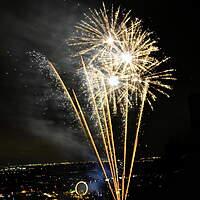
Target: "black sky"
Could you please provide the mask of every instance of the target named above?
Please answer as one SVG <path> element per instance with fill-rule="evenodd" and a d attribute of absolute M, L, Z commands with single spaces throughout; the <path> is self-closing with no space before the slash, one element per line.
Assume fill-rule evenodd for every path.
<path fill-rule="evenodd" d="M 72 33 L 73 27 L 82 17 L 84 12 L 89 8 L 98 8 L 102 1 L 89 0 L 85 1 L 67 0 L 16 0 L 2 0 L 0 8 L 0 88 L 0 164 L 42 162 L 70 160 L 89 160 L 94 159 L 93 153 L 88 147 L 86 139 L 81 132 L 70 125 L 70 113 L 65 113 L 65 109 L 58 97 L 59 93 L 53 90 L 36 66 L 32 66 L 27 52 L 34 50 L 41 52 L 56 64 L 67 84 L 73 82 L 70 77 L 74 72 L 69 55 L 70 53 L 65 41 Z M 123 1 L 105 1 L 109 6 L 113 2 L 116 6 L 120 5 L 127 10 L 133 10 L 134 15 L 143 20 L 145 26 L 154 31 L 160 39 L 159 44 L 167 56 L 171 57 L 170 65 L 178 70 L 176 75 L 178 79 L 174 85 L 174 89 L 170 99 L 160 97 L 160 101 L 155 106 L 155 111 L 145 115 L 143 130 L 142 145 L 148 144 L 147 150 L 155 154 L 165 154 L 169 145 L 182 146 L 185 150 L 187 146 L 198 146 L 199 142 L 198 132 L 195 124 L 199 122 L 197 116 L 199 109 L 200 92 L 199 83 L 199 68 L 197 44 L 199 36 L 199 23 L 197 5 L 192 1 L 165 0 L 161 1 L 157 0 L 125 0 Z"/>

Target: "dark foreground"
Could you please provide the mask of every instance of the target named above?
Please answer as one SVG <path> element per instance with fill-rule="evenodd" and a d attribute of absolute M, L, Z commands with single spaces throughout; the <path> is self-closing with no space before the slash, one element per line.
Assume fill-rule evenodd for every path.
<path fill-rule="evenodd" d="M 83 198 L 86 199 L 106 200 L 111 199 L 109 191 L 106 186 L 100 169 L 95 162 L 88 162 L 86 163 L 72 163 L 46 164 L 30 165 L 7 167 L 2 167 L 0 170 L 0 199 L 10 199 L 15 200 L 28 199 L 34 199 L 38 200 L 42 199 L 67 200 L 80 198 L 75 194 L 74 189 L 77 182 L 82 181 L 87 182 L 89 189 L 88 194 Z M 130 190 L 129 199 L 136 199 L 136 200 L 148 198 L 149 199 L 164 199 L 168 198 L 172 199 L 179 198 L 185 199 L 187 196 L 191 198 L 195 194 L 197 186 L 194 182 L 195 178 L 191 176 L 196 172 L 189 171 L 192 169 L 189 163 L 190 163 L 191 159 L 189 155 L 184 155 L 174 160 L 151 157 L 153 158 L 140 159 L 136 164 L 135 170 L 136 174 L 133 176 L 132 184 Z"/>

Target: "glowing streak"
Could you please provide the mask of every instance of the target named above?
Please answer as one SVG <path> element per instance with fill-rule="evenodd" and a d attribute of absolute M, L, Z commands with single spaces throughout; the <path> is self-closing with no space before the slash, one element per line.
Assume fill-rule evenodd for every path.
<path fill-rule="evenodd" d="M 107 114 L 110 134 L 111 134 L 111 141 L 113 152 L 114 161 L 116 174 L 118 187 L 118 192 L 119 190 L 119 185 L 118 170 L 116 155 L 115 145 L 113 133 L 112 124 L 111 116 L 110 112 L 110 108 L 108 100 L 107 92 L 105 82 L 104 80 L 103 82 L 105 94 L 106 99 L 105 97 L 106 104 Z M 117 192 L 117 199 L 119 198 L 120 200 L 120 193 Z"/>
<path fill-rule="evenodd" d="M 112 165 L 112 169 L 114 184 L 115 190 L 117 193 L 118 189 L 117 187 L 118 183 L 117 185 L 116 172 L 114 162 L 113 150 L 112 149 L 111 144 L 111 140 L 109 135 L 109 131 L 108 128 L 106 115 L 104 107 L 103 108 L 103 112 L 102 110 L 103 114 L 104 124 L 105 125 L 106 135 L 108 142 L 109 149 L 110 155 Z"/>
<path fill-rule="evenodd" d="M 148 86 L 149 88 L 148 84 L 145 84 L 143 91 L 142 97 L 142 101 L 139 113 L 139 117 L 137 125 L 135 140 L 133 147 L 133 151 L 131 163 L 130 170 L 129 174 L 128 181 L 125 194 L 125 198 L 124 199 L 126 200 L 127 198 L 129 188 L 132 174 L 134 162 L 135 161 L 135 157 L 138 143 L 139 131 L 140 129 L 142 116 L 144 108 L 144 104 L 146 99 L 146 97 L 148 90 Z"/>
<path fill-rule="evenodd" d="M 72 99 L 70 94 L 69 93 L 69 92 L 64 83 L 62 79 L 54 66 L 49 60 L 48 63 L 50 67 L 53 71 L 55 75 L 57 80 L 59 81 L 64 92 L 64 95 L 68 98 L 69 98 L 71 104 L 75 112 L 78 119 L 81 124 L 81 125 L 84 129 L 84 126 L 81 119 L 78 111 Z"/>
<path fill-rule="evenodd" d="M 99 112 L 97 106 L 94 96 L 94 94 L 92 86 L 89 78 L 88 75 L 85 64 L 82 57 L 81 58 L 82 65 L 84 69 L 84 70 L 88 83 L 90 92 L 91 92 L 92 99 L 96 114 L 102 137 L 104 145 L 105 148 L 108 161 L 111 172 L 111 174 L 113 178 L 115 188 L 117 191 L 116 184 L 116 175 L 114 173 L 115 169 L 114 168 L 112 152 L 111 151 L 111 155 L 109 155 L 108 148 L 106 143 L 106 139 L 104 133 L 104 132 L 101 121 Z M 108 139 L 108 143 L 109 149 L 111 149 L 110 144 L 109 136 L 107 134 Z M 106 126 L 105 125 L 107 131 L 107 124 L 105 120 Z"/>
<path fill-rule="evenodd" d="M 97 148 L 91 133 L 86 120 L 81 107 L 76 96 L 75 92 L 73 91 L 72 90 L 75 99 L 75 103 L 76 102 L 82 118 L 83 122 L 83 124 L 84 124 L 88 134 L 89 138 L 94 150 L 98 160 L 102 169 L 103 173 L 105 177 L 105 179 L 108 179 L 107 174 L 106 172 L 100 156 L 98 152 Z M 109 181 L 108 180 L 109 189 L 110 189 L 112 194 L 114 198 L 115 199 L 116 199 L 112 188 Z"/>
<path fill-rule="evenodd" d="M 128 81 L 127 83 L 127 94 L 125 113 L 125 121 L 124 136 L 124 154 L 123 167 L 122 182 L 122 200 L 124 199 L 124 193 L 125 185 L 126 169 L 126 154 L 127 148 L 126 150 L 127 146 L 127 138 L 128 122 Z"/>
<path fill-rule="evenodd" d="M 80 105 L 76 96 L 75 92 L 73 91 L 72 91 L 74 96 L 77 107 L 76 106 L 69 93 L 62 79 L 57 71 L 51 62 L 48 62 L 50 67 L 53 71 L 57 79 L 60 83 L 64 91 L 64 95 L 66 95 L 69 99 L 74 110 L 84 131 L 86 132 L 89 137 L 90 141 L 92 145 L 98 160 L 102 169 L 103 173 L 105 177 L 105 179 L 108 179 L 105 169 L 99 154 L 93 138 L 91 134 L 90 130 L 86 121 Z M 114 193 L 109 181 L 108 180 L 108 185 L 114 199 L 116 200 Z M 78 107 L 78 109 L 76 108 Z M 80 115 L 79 113 L 80 111 Z"/>

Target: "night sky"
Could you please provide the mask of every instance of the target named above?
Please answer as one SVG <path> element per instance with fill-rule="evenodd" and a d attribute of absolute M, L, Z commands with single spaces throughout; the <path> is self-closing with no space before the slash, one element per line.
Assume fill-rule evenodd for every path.
<path fill-rule="evenodd" d="M 101 5 L 101 1 L 91 0 L 84 1 L 70 0 L 1 0 L 0 9 L 0 120 L 0 165 L 25 163 L 90 160 L 95 159 L 92 151 L 89 147 L 84 134 L 71 123 L 70 113 L 66 112 L 59 92 L 54 90 L 37 66 L 32 64 L 27 53 L 34 50 L 42 53 L 56 65 L 66 83 L 70 86 L 74 80 L 70 80 L 75 71 L 70 56 L 70 50 L 65 42 L 72 34 L 74 25 L 81 19 L 88 8 L 97 8 Z M 109 6 L 113 2 L 116 7 L 120 5 L 126 10 L 133 10 L 132 14 L 143 20 L 144 26 L 155 32 L 159 39 L 159 45 L 166 55 L 171 57 L 169 65 L 177 70 L 176 75 L 177 79 L 170 99 L 161 96 L 156 104 L 153 112 L 146 113 L 144 117 L 143 131 L 144 135 L 141 138 L 141 146 L 146 146 L 146 151 L 156 155 L 166 155 L 170 148 L 180 152 L 187 152 L 189 148 L 198 151 L 199 140 L 197 124 L 199 123 L 199 102 L 200 98 L 199 75 L 199 66 L 197 44 L 199 36 L 198 6 L 192 1 L 164 0 L 124 0 L 122 1 L 105 1 Z"/>

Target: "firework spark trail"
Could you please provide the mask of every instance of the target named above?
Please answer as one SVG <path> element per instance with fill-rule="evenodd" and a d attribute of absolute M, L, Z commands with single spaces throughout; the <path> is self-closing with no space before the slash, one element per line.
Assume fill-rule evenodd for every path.
<path fill-rule="evenodd" d="M 89 128 L 86 120 L 80 105 L 76 96 L 75 92 L 73 90 L 73 95 L 75 99 L 75 103 L 73 100 L 71 96 L 62 79 L 56 69 L 51 62 L 48 62 L 48 63 L 50 67 L 53 71 L 56 77 L 56 79 L 60 82 L 61 86 L 64 91 L 64 95 L 66 95 L 67 99 L 68 97 L 74 110 L 84 131 L 85 131 L 86 135 L 88 135 L 91 143 L 92 145 L 98 160 L 102 169 L 103 173 L 105 177 L 108 181 L 108 185 L 114 199 L 116 200 L 116 199 L 115 195 L 111 186 L 104 166 L 101 158 L 99 154 L 95 143 L 90 130 Z M 77 108 L 78 106 L 78 110 Z M 80 115 L 79 113 L 80 111 Z"/>
<path fill-rule="evenodd" d="M 70 94 L 63 81 L 58 72 L 54 66 L 49 60 L 48 62 L 49 66 L 53 71 L 57 80 L 59 81 L 64 92 L 64 96 L 65 94 L 67 98 L 69 98 L 71 104 L 77 116 L 79 121 L 81 122 L 81 126 L 84 127 L 81 120 L 79 113 L 75 105 L 73 100 L 72 99 Z"/>
<path fill-rule="evenodd" d="M 116 171 L 115 169 L 113 152 L 111 145 L 111 141 L 110 137 L 109 132 L 107 121 L 106 113 L 104 107 L 102 112 L 103 114 L 103 116 L 104 122 L 106 135 L 109 148 L 110 157 L 112 161 L 113 177 L 114 182 L 115 186 L 116 193 L 118 191 L 117 186 Z"/>
<path fill-rule="evenodd" d="M 107 92 L 105 82 L 103 81 L 105 93 L 106 93 L 106 97 L 105 102 L 106 100 L 106 106 L 107 114 L 106 116 L 108 117 L 108 121 L 109 129 L 111 137 L 111 141 L 113 153 L 114 161 L 115 168 L 117 181 L 117 187 L 118 191 L 116 193 L 117 196 L 120 200 L 119 184 L 118 170 L 117 161 L 116 154 L 115 143 L 114 138 L 112 125 L 112 121 L 111 117 L 110 108 L 108 100 Z"/>
<path fill-rule="evenodd" d="M 139 132 L 142 118 L 144 107 L 145 102 L 147 93 L 148 91 L 148 84 L 145 84 L 143 91 L 143 94 L 142 101 L 139 113 L 139 117 L 137 125 L 136 132 L 135 141 L 133 147 L 133 151 L 131 163 L 130 170 L 129 174 L 128 179 L 125 195 L 124 199 L 126 200 L 127 198 L 128 193 L 131 179 L 133 168 L 134 163 L 135 159 L 136 152 L 138 143 Z"/>
<path fill-rule="evenodd" d="M 109 189 L 110 189 L 112 194 L 114 198 L 115 199 L 116 199 L 112 188 L 108 178 L 107 174 L 105 170 L 105 168 L 103 164 L 102 160 L 100 156 L 97 148 L 93 138 L 91 132 L 89 128 L 86 120 L 81 107 L 78 100 L 76 95 L 74 91 L 73 90 L 73 94 L 79 110 L 83 121 L 83 125 L 84 124 L 88 134 L 89 138 L 94 150 L 98 160 L 102 169 L 104 175 L 106 179 L 107 181 L 108 179 L 108 183 Z"/>
<path fill-rule="evenodd" d="M 126 102 L 125 115 L 125 120 L 124 135 L 124 151 L 123 166 L 122 182 L 122 192 L 121 197 L 122 195 L 122 200 L 124 199 L 124 193 L 125 185 L 126 169 L 126 154 L 127 148 L 126 150 L 127 146 L 127 140 L 128 124 L 128 81 L 127 83 L 127 98 Z"/>
<path fill-rule="evenodd" d="M 91 93 L 93 103 L 95 111 L 95 112 L 98 122 L 100 128 L 101 136 L 102 134 L 103 143 L 105 148 L 106 154 L 108 161 L 111 172 L 111 176 L 112 174 L 115 190 L 117 191 L 116 181 L 116 176 L 113 162 L 114 162 L 113 160 L 112 151 L 111 151 L 109 135 L 107 134 L 107 135 L 108 142 L 106 142 L 106 138 L 104 132 L 102 124 L 100 117 L 100 115 L 95 98 L 94 99 L 94 94 L 92 86 L 89 79 L 85 64 L 82 57 L 81 58 L 82 66 L 83 66 L 87 81 L 88 81 L 89 89 Z M 109 133 L 108 132 L 107 127 L 107 123 L 105 120 L 106 126 L 106 133 Z M 109 155 L 109 151 L 110 149 L 110 153 Z M 108 147 L 107 146 L 108 143 Z"/>

